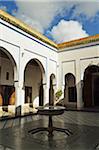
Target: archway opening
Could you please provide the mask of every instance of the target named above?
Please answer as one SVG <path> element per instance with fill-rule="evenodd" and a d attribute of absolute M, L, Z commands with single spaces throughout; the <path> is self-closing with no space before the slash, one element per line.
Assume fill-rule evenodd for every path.
<path fill-rule="evenodd" d="M 16 92 L 15 91 L 14 81 L 15 75 L 16 65 L 14 60 L 11 54 L 5 49 L 1 47 L 0 48 L 0 106 L 2 107 L 3 111 L 10 112 L 13 114 L 14 112 L 15 114 L 15 104 L 16 100 L 15 95 Z M 14 106 L 14 110 L 12 112 L 11 106 Z M 10 111 L 8 110 L 11 109 Z"/>
<path fill-rule="evenodd" d="M 33 60 L 30 60 L 26 66 L 24 74 L 24 80 L 25 96 L 25 103 L 29 104 L 32 108 L 32 106 L 36 107 L 39 106 L 43 106 L 44 104 L 44 91 L 43 87 L 45 72 L 43 66 L 40 61 L 36 59 L 31 59 Z"/>
<path fill-rule="evenodd" d="M 49 95 L 49 105 L 54 105 L 54 99 L 55 93 L 56 83 L 56 79 L 55 74 L 52 73 L 50 76 L 50 82 Z"/>
<path fill-rule="evenodd" d="M 95 65 L 90 65 L 92 66 L 89 66 L 85 69 L 83 83 L 83 94 L 84 106 L 86 107 L 95 106 L 99 106 L 99 66 Z"/>
<path fill-rule="evenodd" d="M 65 83 L 64 94 L 64 98 L 66 102 L 66 103 L 71 102 L 77 102 L 77 94 L 76 85 L 76 81 L 75 76 L 71 73 L 69 73 L 65 75 Z"/>

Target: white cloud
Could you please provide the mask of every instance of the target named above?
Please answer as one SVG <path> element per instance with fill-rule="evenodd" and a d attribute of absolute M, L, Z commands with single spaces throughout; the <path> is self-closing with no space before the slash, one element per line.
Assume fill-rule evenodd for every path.
<path fill-rule="evenodd" d="M 75 16 L 80 16 L 78 15 L 82 14 L 86 15 L 86 17 L 90 18 L 95 16 L 99 10 L 99 4 L 98 0 L 94 0 L 94 3 L 93 0 L 68 0 L 40 0 L 16 0 L 16 3 L 18 7 L 18 12 L 16 13 L 16 17 L 28 24 L 34 28 L 35 28 L 42 33 L 44 33 L 44 29 L 45 30 L 50 26 L 56 15 L 60 14 L 62 17 L 67 15 L 70 9 L 74 6 L 75 6 L 75 9 L 72 11 L 74 12 L 72 16 L 70 16 L 71 19 L 75 18 Z"/>
<path fill-rule="evenodd" d="M 2 5 L 0 7 L 1 10 L 7 11 L 7 7 Z"/>
<path fill-rule="evenodd" d="M 17 17 L 17 18 L 21 20 L 33 28 L 36 29 L 42 33 L 44 32 L 44 30 L 42 26 L 39 21 L 35 20 L 34 20 L 28 16 L 24 15 L 26 14 L 20 14 L 20 16 L 18 12 Z"/>
<path fill-rule="evenodd" d="M 62 10 L 64 6 L 64 2 L 58 2 L 58 3 L 55 1 L 49 0 L 37 1 L 39 0 L 35 1 L 36 0 L 24 1 L 20 0 L 20 1 L 17 0 L 16 3 L 18 7 L 18 12 L 16 13 L 16 17 L 20 19 L 26 23 L 27 23 L 33 27 L 34 27 L 39 30 L 39 31 L 43 33 L 45 29 L 47 29 L 50 25 L 55 16 Z"/>
<path fill-rule="evenodd" d="M 89 19 L 94 17 L 99 11 L 99 1 L 95 0 L 94 1 L 80 2 L 76 3 L 76 5 L 73 16 L 79 16 L 80 14 L 84 14 L 88 19 L 89 17 Z"/>
<path fill-rule="evenodd" d="M 75 16 L 79 16 L 78 17 L 82 14 L 83 14 L 88 18 L 94 18 L 94 17 L 99 11 L 99 4 L 98 0 L 89 0 L 85 1 L 87 0 L 16 0 L 16 3 L 18 7 L 18 12 L 15 12 L 16 17 L 24 22 L 40 32 L 44 34 L 44 31 L 48 29 L 46 28 L 49 28 L 52 22 L 59 13 L 61 17 L 62 17 L 66 16 L 73 6 L 75 6 L 72 16 L 70 16 L 71 19 L 75 18 Z M 79 22 L 75 21 L 69 21 L 61 20 L 58 24 L 58 25 L 53 27 L 50 33 L 54 40 L 55 41 L 59 43 L 62 42 L 79 38 L 84 37 L 89 35 L 83 30 L 82 26 Z"/>
<path fill-rule="evenodd" d="M 68 41 L 81 38 L 85 37 L 89 36 L 88 35 L 84 29 L 83 31 L 83 28 L 81 24 L 79 22 L 71 20 L 72 21 L 69 21 L 61 20 L 56 27 L 55 25 L 50 32 L 51 35 L 56 43 L 59 43 Z"/>

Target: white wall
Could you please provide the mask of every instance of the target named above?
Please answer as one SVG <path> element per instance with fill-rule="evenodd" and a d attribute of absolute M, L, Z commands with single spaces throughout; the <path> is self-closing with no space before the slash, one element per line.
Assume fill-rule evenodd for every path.
<path fill-rule="evenodd" d="M 0 34 L 1 32 L 0 39 L 0 46 L 4 48 L 11 54 L 15 61 L 17 68 L 17 75 L 16 79 L 15 86 L 17 90 L 17 101 L 16 106 L 24 104 L 24 87 L 23 89 L 24 83 L 24 71 L 27 64 L 31 59 L 35 59 L 39 60 L 44 68 L 45 72 L 45 77 L 43 82 L 45 83 L 44 87 L 45 91 L 44 99 L 44 103 L 46 103 L 48 102 L 49 90 L 49 77 L 51 73 L 54 73 L 57 77 L 57 71 L 58 55 L 57 50 L 54 48 L 35 38 L 21 30 L 4 21 L 0 19 Z M 1 24 L 2 23 L 4 24 Z"/>
<path fill-rule="evenodd" d="M 59 86 L 63 88 L 61 89 L 64 89 L 64 78 L 65 74 L 69 73 L 73 73 L 75 75 L 76 79 L 77 95 L 77 103 L 78 107 L 82 107 L 83 106 L 82 97 L 81 80 L 83 79 L 84 71 L 86 67 L 87 69 L 88 65 L 94 65 L 92 64 L 98 65 L 99 61 L 99 47 L 98 45 L 92 46 L 87 47 L 87 44 L 86 47 L 82 47 L 82 48 L 80 47 L 76 49 L 77 48 L 71 48 L 71 50 L 67 48 L 65 50 L 65 48 L 61 51 L 59 53 L 59 74 L 58 72 L 59 76 Z"/>
<path fill-rule="evenodd" d="M 99 58 L 98 58 L 99 56 L 97 52 L 98 52 L 99 46 L 91 46 L 93 47 L 88 47 L 76 49 L 70 50 L 69 51 L 64 49 L 64 51 L 59 52 L 59 60 L 60 64 L 59 68 L 61 73 L 60 75 L 61 83 L 60 81 L 61 86 L 64 82 L 63 83 L 64 77 L 64 75 L 70 72 L 74 74 L 74 76 L 75 74 L 77 79 L 77 77 L 78 71 L 80 75 L 80 80 L 81 78 L 81 73 L 85 71 L 84 70 L 88 65 L 93 64 L 98 64 L 99 62 Z M 62 79 L 61 77 L 62 75 Z"/>
<path fill-rule="evenodd" d="M 10 53 L 14 60 L 16 65 L 16 71 L 14 67 L 14 74 L 16 74 L 14 78 L 15 83 L 14 83 L 17 90 L 16 92 L 17 94 L 17 106 L 20 105 L 24 104 L 24 87 L 23 89 L 24 83 L 24 71 L 27 64 L 31 59 L 36 59 L 40 61 L 44 69 L 45 73 L 45 77 L 43 82 L 45 83 L 44 88 L 45 90 L 44 103 L 48 103 L 49 89 L 49 78 L 52 73 L 54 73 L 56 77 L 57 84 L 57 88 L 64 88 L 64 75 L 68 73 L 73 73 L 76 78 L 77 91 L 78 91 L 77 99 L 81 99 L 80 86 L 80 82 L 83 77 L 83 74 L 86 67 L 91 64 L 96 64 L 96 66 L 99 62 L 99 47 L 98 45 L 94 46 L 91 46 L 85 45 L 85 47 L 80 47 L 64 48 L 63 51 L 59 51 L 59 53 L 56 52 L 58 51 L 54 48 L 35 38 L 30 35 L 19 29 L 0 19 L 0 47 L 2 47 L 7 51 Z M 80 101 L 78 102 L 77 100 L 77 102 L 80 107 Z M 5 67 L 7 70 L 6 66 Z"/>

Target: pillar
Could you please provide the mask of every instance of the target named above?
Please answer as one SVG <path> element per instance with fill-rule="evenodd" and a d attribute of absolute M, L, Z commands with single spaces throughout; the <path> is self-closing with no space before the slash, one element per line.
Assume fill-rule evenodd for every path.
<path fill-rule="evenodd" d="M 81 109 L 83 106 L 82 92 L 81 79 L 80 65 L 80 60 L 76 60 L 76 81 L 77 95 L 77 109 Z"/>
<path fill-rule="evenodd" d="M 19 61 L 19 70 L 17 74 L 17 79 L 13 79 L 16 81 L 14 81 L 16 96 L 16 111 L 15 115 L 18 116 L 22 115 L 21 114 L 21 108 L 24 103 L 25 94 L 24 87 L 24 75 L 23 60 L 23 56 L 24 52 L 23 54 L 24 50 L 21 46 L 20 48 L 20 54 L 19 58 L 20 56 Z"/>
<path fill-rule="evenodd" d="M 65 86 L 64 91 L 64 105 L 66 106 L 68 102 L 68 85 L 63 85 Z"/>
<path fill-rule="evenodd" d="M 49 58 L 47 58 L 46 63 L 47 61 L 46 65 L 46 69 L 45 76 L 43 80 L 43 84 L 44 94 L 44 105 L 48 104 L 49 100 Z"/>

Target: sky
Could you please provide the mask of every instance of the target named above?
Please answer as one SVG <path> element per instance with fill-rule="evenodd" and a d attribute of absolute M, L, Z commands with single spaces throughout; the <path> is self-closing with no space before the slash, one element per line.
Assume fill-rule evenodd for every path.
<path fill-rule="evenodd" d="M 0 9 L 4 10 L 5 11 L 24 22 L 33 28 L 40 32 L 46 36 L 50 39 L 57 43 L 60 43 L 69 41 L 81 38 L 86 37 L 97 34 L 99 34 L 99 0 L 0 0 Z"/>

